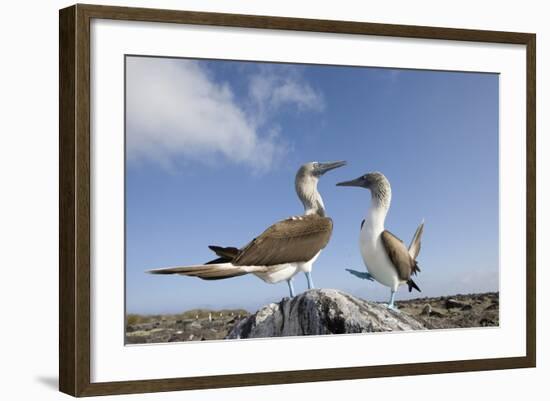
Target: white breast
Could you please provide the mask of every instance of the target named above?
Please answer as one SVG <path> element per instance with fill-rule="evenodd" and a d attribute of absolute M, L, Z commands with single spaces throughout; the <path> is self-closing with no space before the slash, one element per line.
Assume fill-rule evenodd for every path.
<path fill-rule="evenodd" d="M 384 285 L 396 290 L 400 283 L 400 281 L 396 270 L 387 254 L 381 239 L 380 234 L 373 230 L 368 224 L 364 224 L 360 233 L 359 243 L 361 255 L 369 273 L 379 282 Z"/>
<path fill-rule="evenodd" d="M 286 264 L 282 265 L 277 265 L 272 267 L 271 271 L 267 272 L 254 272 L 255 275 L 264 281 L 272 284 L 287 280 L 300 272 L 311 272 L 313 264 L 320 254 L 320 250 L 312 259 L 307 262 L 293 263 Z"/>
<path fill-rule="evenodd" d="M 321 253 L 321 251 L 319 251 L 312 259 L 307 262 L 301 263 L 298 264 L 298 266 L 299 270 L 305 273 L 310 272 L 311 272 L 313 265 L 313 264 Z"/>
<path fill-rule="evenodd" d="M 255 275 L 264 281 L 268 283 L 272 284 L 287 280 L 297 274 L 300 270 L 299 271 L 300 266 L 295 263 L 289 263 L 291 264 L 277 265 L 272 267 L 271 271 L 267 272 L 254 272 Z"/>

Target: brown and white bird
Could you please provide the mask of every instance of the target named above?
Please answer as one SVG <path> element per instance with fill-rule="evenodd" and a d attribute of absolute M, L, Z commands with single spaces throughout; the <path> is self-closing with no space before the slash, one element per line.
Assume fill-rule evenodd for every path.
<path fill-rule="evenodd" d="M 300 272 L 305 272 L 310 290 L 314 287 L 311 275 L 313 264 L 330 239 L 333 226 L 332 219 L 327 217 L 323 201 L 317 189 L 319 178 L 328 171 L 346 165 L 344 161 L 322 163 L 312 162 L 302 165 L 296 174 L 295 183 L 296 192 L 304 207 L 304 215 L 289 217 L 272 225 L 242 248 L 213 246 L 208 247 L 219 257 L 204 264 L 154 269 L 147 272 L 154 274 L 176 274 L 197 277 L 207 280 L 225 279 L 248 274 L 253 274 L 269 284 L 287 281 L 291 297 L 294 297 L 293 277 Z"/>
<path fill-rule="evenodd" d="M 371 203 L 366 218 L 362 221 L 359 241 L 360 251 L 368 272 L 360 272 L 355 270 L 345 269 L 350 273 L 362 279 L 375 280 L 391 289 L 391 294 L 388 307 L 395 310 L 395 293 L 400 285 L 407 284 L 410 292 L 413 288 L 420 292 L 420 289 L 411 277 L 420 271 L 416 259 L 420 251 L 421 241 L 424 225 L 424 221 L 420 224 L 415 233 L 408 249 L 402 241 L 384 227 L 385 219 L 391 203 L 391 185 L 385 176 L 378 172 L 369 173 L 350 181 L 338 183 L 337 186 L 353 186 L 365 188 L 371 190 Z"/>

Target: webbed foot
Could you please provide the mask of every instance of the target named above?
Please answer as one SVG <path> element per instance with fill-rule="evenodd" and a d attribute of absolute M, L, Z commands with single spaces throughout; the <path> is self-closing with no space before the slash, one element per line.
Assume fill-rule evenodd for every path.
<path fill-rule="evenodd" d="M 394 312 L 399 313 L 401 312 L 399 308 L 393 304 L 391 305 L 386 305 L 386 307 L 390 310 Z"/>
<path fill-rule="evenodd" d="M 374 277 L 369 273 L 367 272 L 361 272 L 356 270 L 348 269 L 344 269 L 347 271 L 351 274 L 361 279 L 365 279 L 370 281 L 374 281 Z"/>

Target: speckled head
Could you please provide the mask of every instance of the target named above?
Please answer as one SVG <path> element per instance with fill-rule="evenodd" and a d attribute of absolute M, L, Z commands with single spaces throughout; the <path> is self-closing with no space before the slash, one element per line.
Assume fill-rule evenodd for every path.
<path fill-rule="evenodd" d="M 387 178 L 381 172 L 369 172 L 353 180 L 338 183 L 337 186 L 349 186 L 360 187 L 368 189 L 371 191 L 373 199 L 377 200 L 385 206 L 388 207 L 391 200 L 391 187 Z"/>
<path fill-rule="evenodd" d="M 336 161 L 334 162 L 310 162 L 303 165 L 299 169 L 296 175 L 295 182 L 296 191 L 304 206 L 305 214 L 311 214 L 315 213 L 322 216 L 325 216 L 325 210 L 323 201 L 317 189 L 317 184 L 320 177 L 329 171 L 346 165 L 346 161 Z"/>

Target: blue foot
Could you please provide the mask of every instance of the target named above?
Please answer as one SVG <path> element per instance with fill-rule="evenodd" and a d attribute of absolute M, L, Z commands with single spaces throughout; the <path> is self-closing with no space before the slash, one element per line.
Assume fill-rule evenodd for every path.
<path fill-rule="evenodd" d="M 400 312 L 399 308 L 393 304 L 391 304 L 387 305 L 387 307 L 388 309 L 393 311 L 396 312 Z"/>
<path fill-rule="evenodd" d="M 390 301 L 388 305 L 387 304 L 387 308 L 396 312 L 399 312 L 399 310 L 395 305 L 394 303 L 395 299 L 395 291 L 392 290 L 391 292 Z"/>
<path fill-rule="evenodd" d="M 344 269 L 347 271 L 351 274 L 361 279 L 365 279 L 370 281 L 374 281 L 374 278 L 370 273 L 366 272 L 362 272 L 350 269 Z"/>
<path fill-rule="evenodd" d="M 292 299 L 295 295 L 294 287 L 293 284 L 292 279 L 288 279 L 290 280 L 287 280 L 288 285 L 290 294 L 290 296 Z"/>
<path fill-rule="evenodd" d="M 315 287 L 313 283 L 312 276 L 311 277 L 311 272 L 307 272 L 305 273 L 308 285 L 308 289 L 314 289 Z"/>

